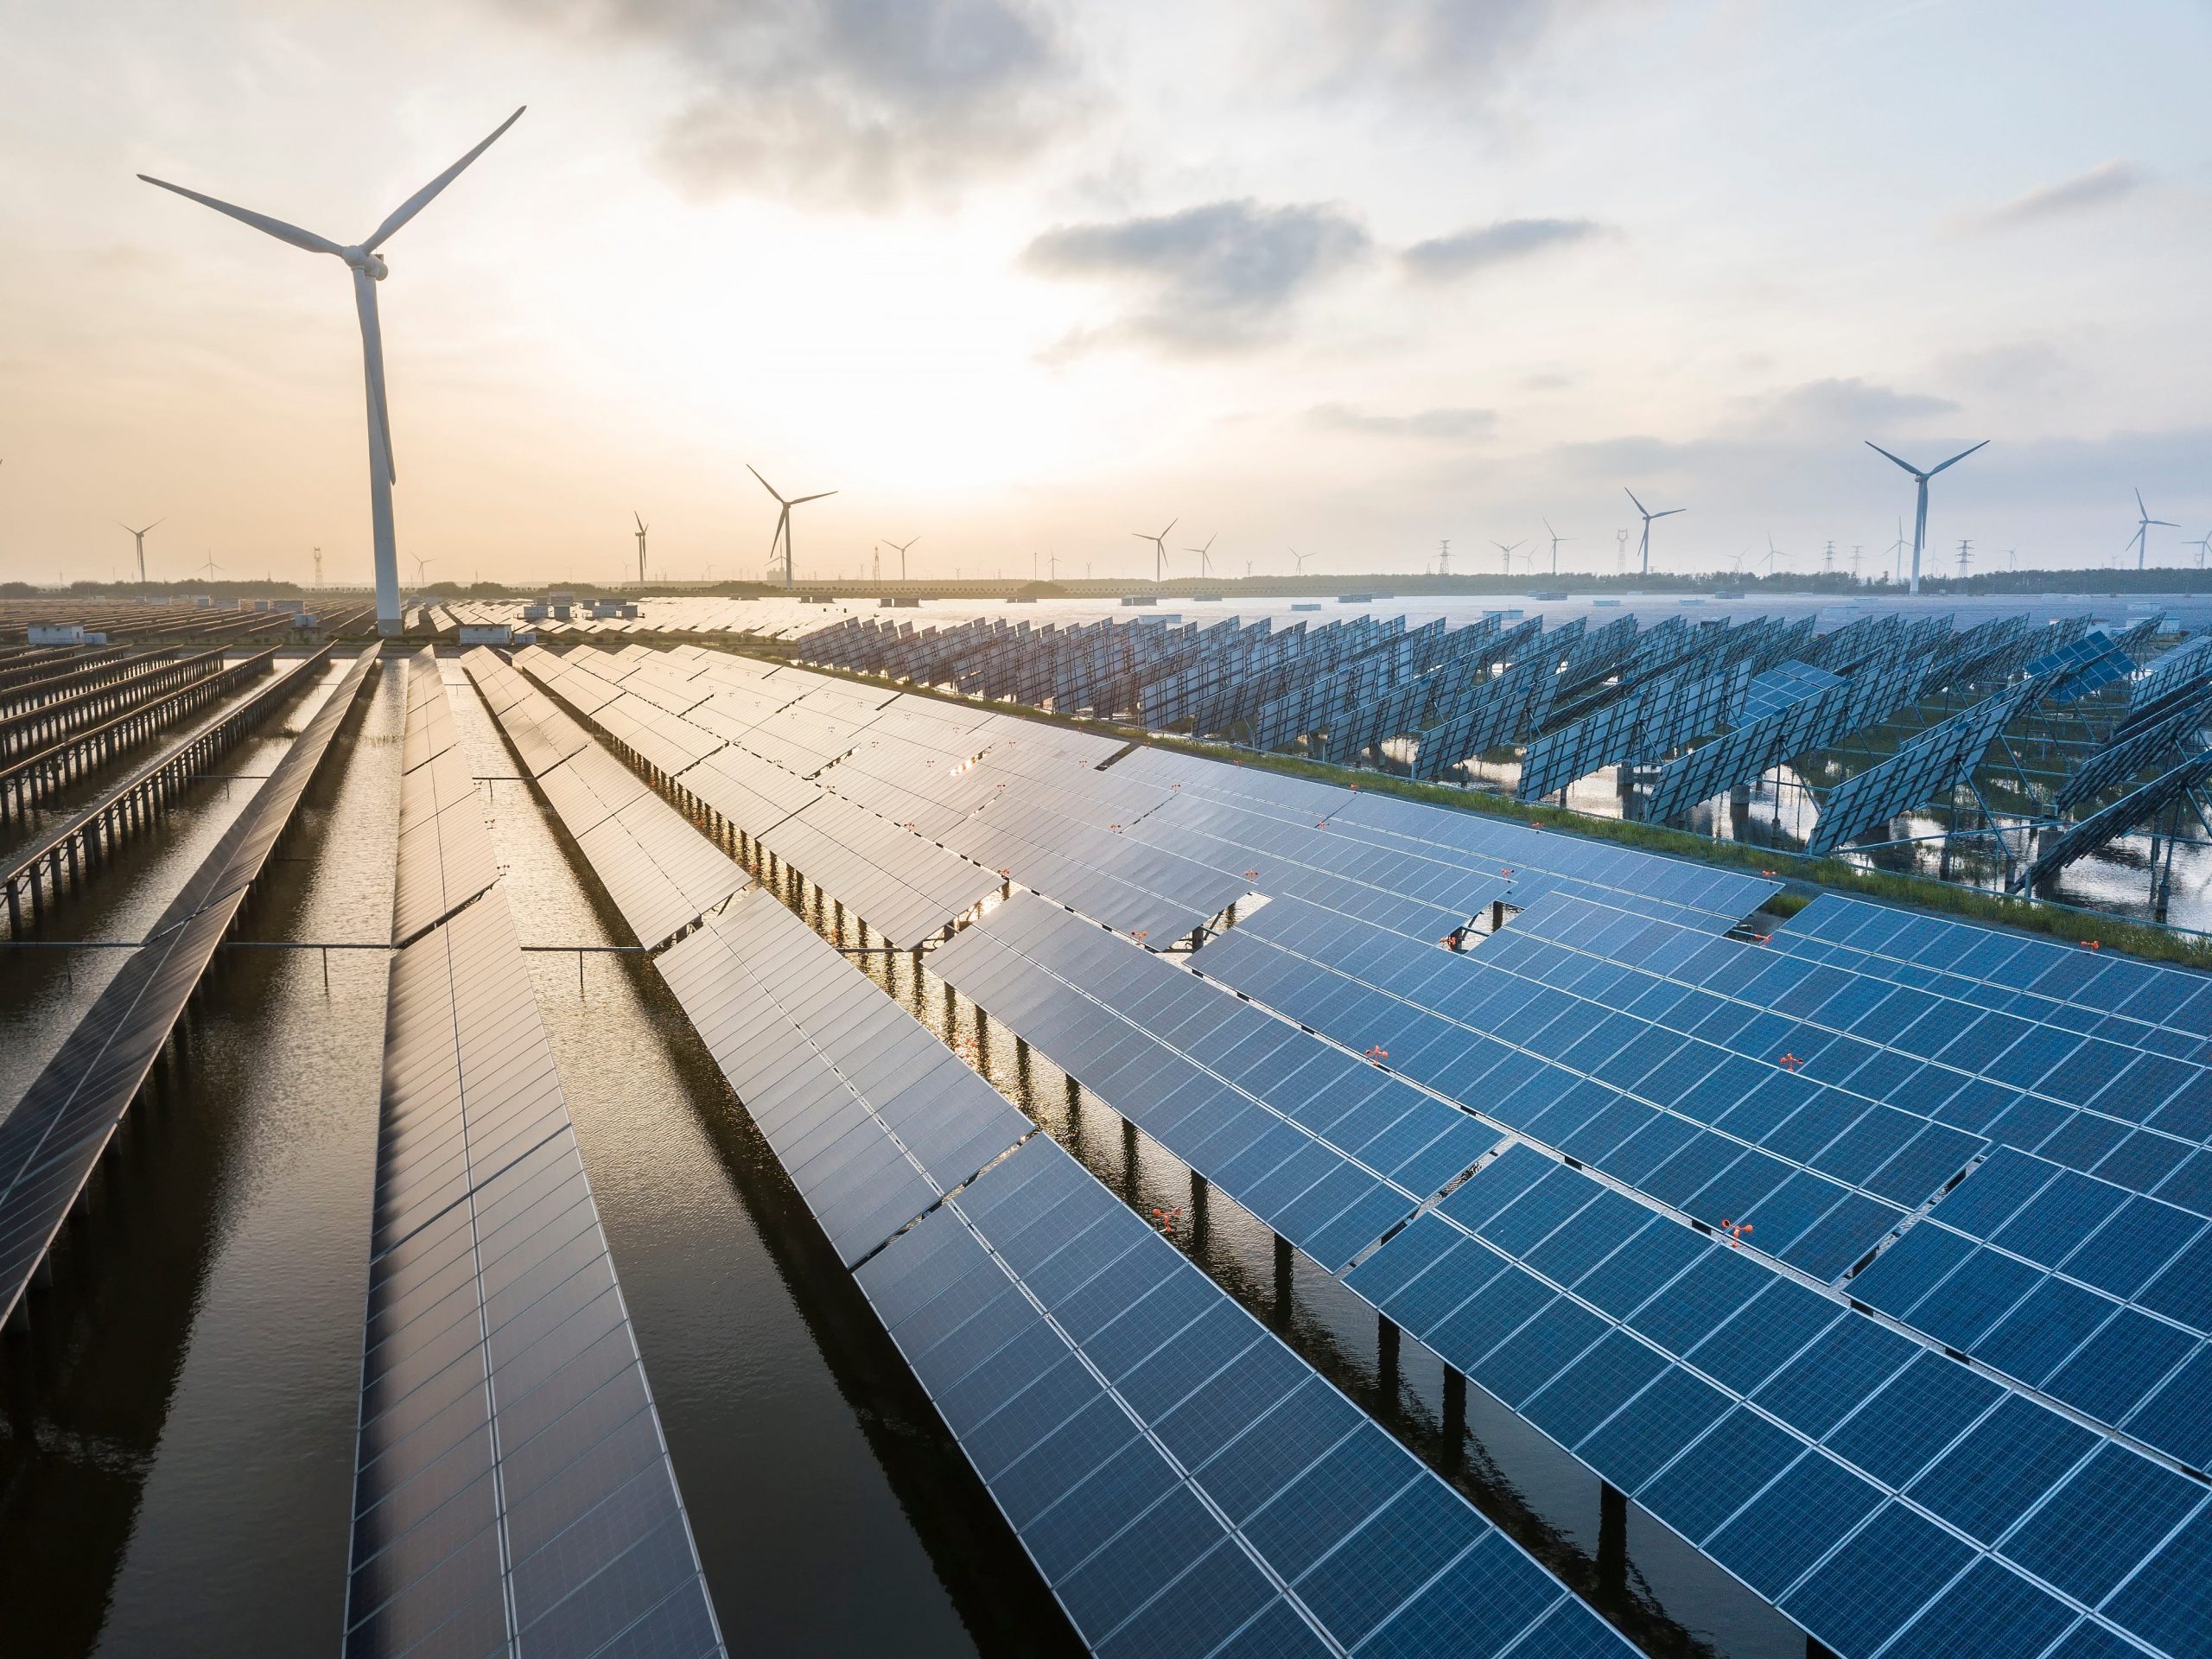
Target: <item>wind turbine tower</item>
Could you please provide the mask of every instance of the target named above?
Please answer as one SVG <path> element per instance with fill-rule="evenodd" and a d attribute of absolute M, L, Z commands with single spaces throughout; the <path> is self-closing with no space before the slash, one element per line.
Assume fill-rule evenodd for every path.
<path fill-rule="evenodd" d="M 2154 526 L 2167 527 L 2179 527 L 2170 521 L 2157 520 L 2149 516 L 2139 487 L 2135 492 L 2139 505 L 2139 526 L 2132 540 L 2138 555 L 2138 571 L 2145 569 L 2148 528 Z"/>
<path fill-rule="evenodd" d="M 397 635 L 403 631 L 391 499 L 395 475 L 375 286 L 390 274 L 378 251 L 520 118 L 520 107 L 483 141 L 392 212 L 370 235 L 356 245 L 343 245 L 289 224 L 143 175 L 141 180 L 199 202 L 302 250 L 337 257 L 351 270 L 364 352 L 378 628 L 382 635 Z"/>
<path fill-rule="evenodd" d="M 649 527 L 645 524 L 639 513 L 633 509 L 634 534 L 637 541 L 638 581 L 641 587 L 645 582 L 646 573 L 647 543 L 646 539 Z"/>
<path fill-rule="evenodd" d="M 780 511 L 775 531 L 772 537 L 769 566 L 773 569 L 779 542 L 782 546 L 783 584 L 787 590 L 793 587 L 793 563 L 791 529 L 791 509 L 797 505 L 836 495 L 836 491 L 823 492 L 797 498 L 785 499 L 748 462 L 748 470 L 779 505 Z"/>
<path fill-rule="evenodd" d="M 909 549 L 918 541 L 919 537 L 915 536 L 904 544 L 887 541 L 887 544 L 893 548 L 900 555 L 899 580 L 904 582 L 907 578 L 907 553 Z"/>
<path fill-rule="evenodd" d="M 1916 484 L 1916 516 L 1912 543 L 1912 562 L 1909 593 L 1916 596 L 1919 590 L 1922 555 L 1924 548 L 1929 479 L 1986 446 L 1989 441 L 1986 440 L 1924 471 L 1867 440 L 1867 446 L 1915 477 Z"/>
<path fill-rule="evenodd" d="M 1171 519 L 1170 524 L 1156 535 L 1150 535 L 1141 532 L 1131 532 L 1135 538 L 1152 542 L 1155 547 L 1155 582 L 1164 582 L 1164 537 L 1179 520 Z"/>
<path fill-rule="evenodd" d="M 1632 492 L 1624 489 L 1643 519 L 1643 530 L 1640 553 L 1640 575 L 1648 576 L 1650 534 L 1650 526 L 1656 519 L 1681 512 L 1687 509 L 1668 509 L 1655 513 L 1646 509 Z"/>
<path fill-rule="evenodd" d="M 163 521 L 156 520 L 143 529 L 135 530 L 126 524 L 120 525 L 132 535 L 136 544 L 139 582 L 143 584 L 147 580 L 143 541 L 144 536 Z"/>
<path fill-rule="evenodd" d="M 1560 537 L 1549 524 L 1548 520 L 1542 520 L 1551 543 L 1551 574 L 1555 577 L 1559 573 L 1559 547 L 1567 538 Z"/>
<path fill-rule="evenodd" d="M 319 589 L 322 585 L 322 556 L 321 548 L 317 546 L 312 550 L 312 555 L 315 570 L 315 585 Z"/>

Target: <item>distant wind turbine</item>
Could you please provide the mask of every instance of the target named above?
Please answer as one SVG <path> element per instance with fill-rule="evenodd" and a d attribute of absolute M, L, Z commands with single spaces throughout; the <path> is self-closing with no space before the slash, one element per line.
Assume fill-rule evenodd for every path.
<path fill-rule="evenodd" d="M 793 563 L 791 529 L 791 509 L 797 505 L 835 495 L 836 491 L 823 492 L 796 498 L 785 499 L 748 462 L 748 470 L 779 505 L 780 510 L 776 529 L 772 537 L 769 566 L 773 569 L 779 541 L 783 550 L 783 582 L 787 590 L 793 586 Z"/>
<path fill-rule="evenodd" d="M 144 536 L 164 520 L 156 520 L 143 529 L 133 529 L 126 524 L 119 525 L 133 536 L 136 543 L 139 581 L 143 585 L 147 580 L 143 541 Z"/>
<path fill-rule="evenodd" d="M 1559 548 L 1563 542 L 1569 539 L 1560 537 L 1549 524 L 1548 519 L 1542 521 L 1551 543 L 1551 574 L 1555 576 L 1559 574 Z"/>
<path fill-rule="evenodd" d="M 426 566 L 428 563 L 434 562 L 434 556 L 427 558 L 423 556 L 410 556 L 415 557 L 417 567 L 417 584 L 418 589 L 424 585 Z"/>
<path fill-rule="evenodd" d="M 1155 536 L 1140 532 L 1131 532 L 1135 538 L 1152 542 L 1155 546 L 1155 582 L 1164 581 L 1164 538 L 1179 519 L 1171 519 L 1169 524 Z"/>
<path fill-rule="evenodd" d="M 1648 576 L 1650 534 L 1650 526 L 1656 519 L 1685 512 L 1686 508 L 1663 510 L 1656 513 L 1646 509 L 1632 491 L 1624 489 L 1643 519 L 1643 529 L 1640 550 L 1640 575 Z"/>
<path fill-rule="evenodd" d="M 211 550 L 201 567 L 194 567 L 194 570 L 205 570 L 211 585 L 215 573 L 226 569 L 213 560 Z"/>
<path fill-rule="evenodd" d="M 1217 537 L 1217 531 L 1204 546 L 1197 548 L 1188 548 L 1184 550 L 1198 555 L 1200 563 L 1200 573 L 1202 577 L 1210 574 L 1210 561 L 1209 555 L 1211 547 Z"/>
<path fill-rule="evenodd" d="M 2139 487 L 2135 491 L 2139 505 L 2139 525 L 2132 542 L 2138 554 L 2138 571 L 2145 569 L 2148 528 L 2154 526 L 2167 527 L 2179 527 L 2170 521 L 2157 520 L 2149 516 Z"/>
<path fill-rule="evenodd" d="M 1901 582 L 1903 579 L 1903 556 L 1908 543 L 1904 535 L 1901 516 L 1897 521 L 1897 538 L 1890 550 L 1893 558 L 1893 582 Z"/>
<path fill-rule="evenodd" d="M 296 226 L 144 175 L 137 175 L 144 181 L 193 200 L 299 248 L 340 257 L 353 271 L 358 317 L 363 341 L 367 412 L 377 617 L 379 633 L 393 636 L 403 632 L 391 488 L 396 483 L 375 285 L 388 276 L 388 267 L 377 251 L 443 190 L 518 119 L 524 110 L 519 108 L 492 134 L 400 206 L 359 244 L 344 245 Z"/>
<path fill-rule="evenodd" d="M 645 524 L 639 513 L 633 508 L 633 521 L 636 526 L 634 532 L 638 545 L 638 581 L 641 587 L 645 583 L 646 572 L 647 537 L 648 526 Z"/>
<path fill-rule="evenodd" d="M 1929 479 L 1988 444 L 1986 439 L 1955 454 L 1934 467 L 1923 470 L 1867 440 L 1867 446 L 1912 475 L 1916 482 L 1916 515 L 1912 545 L 1912 561 L 1909 593 L 1916 595 L 1919 591 L 1921 564 L 1925 539 Z"/>
<path fill-rule="evenodd" d="M 887 543 L 899 552 L 900 558 L 899 579 L 903 582 L 907 579 L 907 564 L 906 556 L 908 550 L 919 540 L 918 536 L 903 544 L 887 540 Z"/>
<path fill-rule="evenodd" d="M 1294 561 L 1294 575 L 1302 576 L 1303 566 L 1306 560 L 1313 555 L 1300 553 L 1294 547 L 1288 550 Z"/>
<path fill-rule="evenodd" d="M 2212 533 L 2191 542 L 2185 542 L 2184 546 L 2195 546 L 2198 551 L 2198 569 L 2205 569 L 2208 545 L 2212 545 Z"/>
<path fill-rule="evenodd" d="M 1491 544 L 1500 550 L 1503 558 L 1504 570 L 1510 576 L 1513 553 L 1524 544 L 1524 541 L 1509 544 L 1493 541 Z"/>

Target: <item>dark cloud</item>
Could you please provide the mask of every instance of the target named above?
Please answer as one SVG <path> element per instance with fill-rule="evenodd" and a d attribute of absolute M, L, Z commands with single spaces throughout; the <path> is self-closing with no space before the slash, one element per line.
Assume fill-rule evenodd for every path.
<path fill-rule="evenodd" d="M 1982 228 L 2002 229 L 2059 218 L 2115 201 L 2132 194 L 2146 182 L 2146 175 L 2133 164 L 2115 159 L 2066 179 L 2037 186 L 2015 199 L 1979 216 Z"/>
<path fill-rule="evenodd" d="M 1042 276 L 1101 283 L 1126 296 L 1126 309 L 1117 324 L 1082 337 L 1090 343 L 1125 333 L 1169 350 L 1198 353 L 1241 349 L 1277 337 L 1297 301 L 1366 257 L 1371 245 L 1364 228 L 1336 207 L 1317 204 L 1269 206 L 1242 199 L 1210 203 L 1167 214 L 1057 226 L 1035 238 L 1023 254 L 1022 264 Z"/>
<path fill-rule="evenodd" d="M 1555 248 L 1583 243 L 1606 233 L 1606 227 L 1587 219 L 1527 218 L 1497 221 L 1415 244 L 1403 251 L 1401 258 L 1410 273 L 1430 281 L 1455 278 Z"/>
<path fill-rule="evenodd" d="M 1088 115 L 1090 98 L 1058 17 L 1029 0 L 504 0 L 509 10 L 599 39 L 661 45 L 696 86 L 696 95 L 667 121 L 659 159 L 682 188 L 702 196 L 753 190 L 847 207 L 884 208 L 912 198 L 949 199 L 973 182 L 1017 169 Z"/>
<path fill-rule="evenodd" d="M 1363 410 L 1338 403 L 1326 403 L 1309 410 L 1307 417 L 1313 424 L 1328 429 L 1383 435 L 1455 441 L 1488 436 L 1497 426 L 1496 410 L 1475 407 L 1437 407 L 1399 416 Z"/>

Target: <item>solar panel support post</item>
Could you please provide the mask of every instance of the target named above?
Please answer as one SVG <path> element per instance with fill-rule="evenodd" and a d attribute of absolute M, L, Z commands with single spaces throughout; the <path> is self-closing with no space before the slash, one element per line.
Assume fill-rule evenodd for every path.
<path fill-rule="evenodd" d="M 1599 1528 L 1596 1560 L 1598 1580 L 1594 1599 L 1601 1608 L 1624 1609 L 1629 1600 L 1626 1494 L 1608 1482 L 1601 1482 Z"/>
<path fill-rule="evenodd" d="M 1281 1234 L 1274 1234 L 1274 1297 L 1273 1311 L 1274 1323 L 1278 1330 L 1287 1330 L 1291 1323 L 1294 1299 L 1292 1247 L 1288 1240 Z"/>
<path fill-rule="evenodd" d="M 1447 1445 L 1446 1466 L 1448 1473 L 1457 1474 L 1463 1465 L 1466 1422 L 1466 1397 L 1467 1380 L 1464 1373 L 1447 1363 L 1443 1369 L 1442 1406 L 1442 1433 Z"/>
<path fill-rule="evenodd" d="M 1377 1313 L 1377 1355 L 1376 1368 L 1377 1416 L 1387 1424 L 1395 1421 L 1398 1416 L 1401 1363 L 1401 1329 L 1389 1317 Z"/>

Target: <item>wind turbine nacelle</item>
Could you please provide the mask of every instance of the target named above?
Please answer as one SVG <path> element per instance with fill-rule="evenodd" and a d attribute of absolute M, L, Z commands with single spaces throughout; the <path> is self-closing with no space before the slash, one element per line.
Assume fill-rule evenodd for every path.
<path fill-rule="evenodd" d="M 344 250 L 343 257 L 349 265 L 365 270 L 374 281 L 382 282 L 389 276 L 389 267 L 378 253 L 358 247 Z"/>

